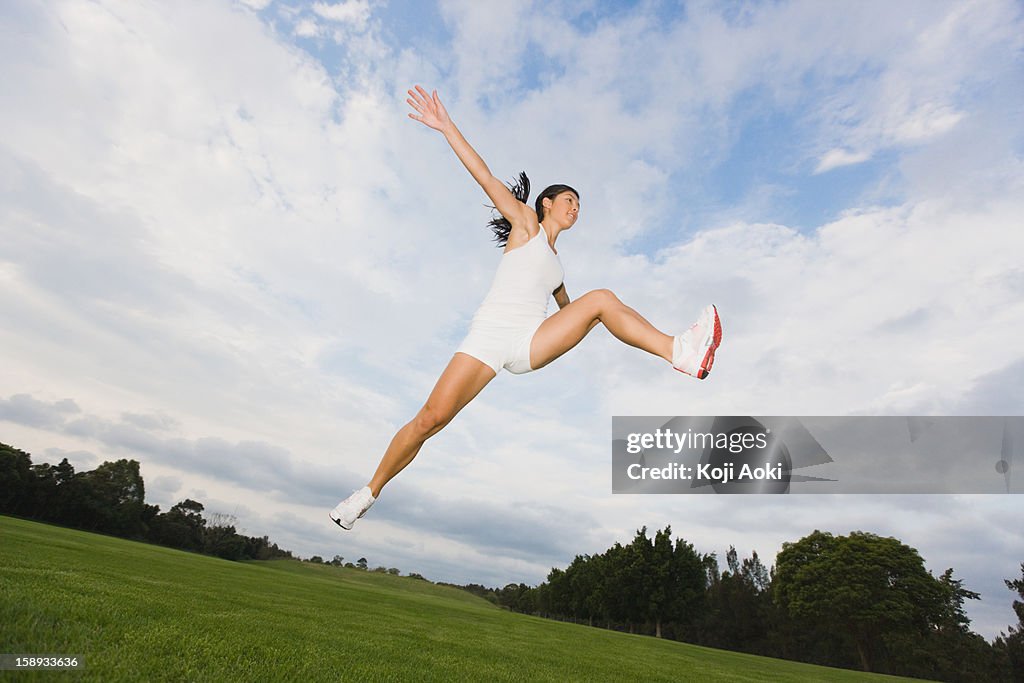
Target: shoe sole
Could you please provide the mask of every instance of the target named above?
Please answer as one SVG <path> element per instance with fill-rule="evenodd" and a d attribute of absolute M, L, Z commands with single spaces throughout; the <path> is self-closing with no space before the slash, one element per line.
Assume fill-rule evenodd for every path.
<path fill-rule="evenodd" d="M 710 343 L 695 378 L 703 380 L 709 375 L 713 365 L 716 351 L 721 342 L 722 334 L 722 330 L 720 318 L 718 314 L 716 306 L 712 305 L 714 317 L 714 323 Z M 673 368 L 679 371 L 688 374 L 678 368 Z"/>
<path fill-rule="evenodd" d="M 342 529 L 347 530 L 351 530 L 353 526 L 346 526 L 341 523 L 340 519 L 336 519 L 333 514 L 334 513 L 329 513 L 329 518 L 338 526 Z"/>

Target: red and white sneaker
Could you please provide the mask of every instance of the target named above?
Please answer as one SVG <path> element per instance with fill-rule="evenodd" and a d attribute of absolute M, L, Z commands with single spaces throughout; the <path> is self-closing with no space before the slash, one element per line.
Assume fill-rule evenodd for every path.
<path fill-rule="evenodd" d="M 721 322 L 716 307 L 709 304 L 701 313 L 698 319 L 686 332 L 674 338 L 672 365 L 676 370 L 700 379 L 706 378 L 712 369 L 716 351 L 721 342 L 722 332 Z"/>
<path fill-rule="evenodd" d="M 369 487 L 366 486 L 352 494 L 346 499 L 338 504 L 329 514 L 330 518 L 342 529 L 351 530 L 356 520 L 362 517 L 376 500 Z"/>

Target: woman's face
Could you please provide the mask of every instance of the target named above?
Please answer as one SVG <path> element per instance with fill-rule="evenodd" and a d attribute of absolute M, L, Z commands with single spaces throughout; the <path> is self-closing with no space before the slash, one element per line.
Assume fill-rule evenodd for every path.
<path fill-rule="evenodd" d="M 572 227 L 578 217 L 580 207 L 579 198 L 572 192 L 567 190 L 560 193 L 553 198 L 544 200 L 545 214 L 544 221 L 553 220 L 559 222 L 565 228 Z"/>

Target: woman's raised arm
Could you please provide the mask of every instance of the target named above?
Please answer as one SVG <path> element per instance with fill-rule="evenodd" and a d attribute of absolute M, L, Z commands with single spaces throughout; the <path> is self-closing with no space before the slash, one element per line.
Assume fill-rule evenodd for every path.
<path fill-rule="evenodd" d="M 410 97 L 407 101 L 417 113 L 410 113 L 409 117 L 443 134 L 457 156 L 485 192 L 495 207 L 515 227 L 524 227 L 532 210 L 525 204 L 519 201 L 501 181 L 494 177 L 486 164 L 456 127 L 438 96 L 436 90 L 430 95 L 422 87 L 417 85 L 414 90 L 408 90 Z"/>

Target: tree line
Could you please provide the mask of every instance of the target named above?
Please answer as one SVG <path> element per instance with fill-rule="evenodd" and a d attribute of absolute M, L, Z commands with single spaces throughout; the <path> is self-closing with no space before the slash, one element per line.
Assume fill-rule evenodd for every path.
<path fill-rule="evenodd" d="M 577 556 L 565 569 L 553 568 L 544 582 L 534 588 L 521 583 L 494 590 L 473 584 L 464 588 L 514 611 L 594 626 L 679 640 L 706 646 L 830 666 L 947 681 L 1024 681 L 1024 562 L 1021 579 L 1005 583 L 1020 599 L 1012 603 L 1020 622 L 991 643 L 970 630 L 963 604 L 979 597 L 948 569 L 938 578 L 928 571 L 917 551 L 897 540 L 859 531 L 841 537 L 817 530 L 796 542 L 784 543 L 773 568 L 767 568 L 756 553 L 741 560 L 732 546 L 726 556 L 726 568 L 721 570 L 716 554 L 700 554 L 684 539 L 672 539 L 670 526 L 649 537 L 644 526 L 629 545 L 616 544 L 601 554 Z"/>
<path fill-rule="evenodd" d="M 359 558 L 355 563 L 351 562 L 345 562 L 343 557 L 339 555 L 335 555 L 332 560 L 328 561 L 319 555 L 315 555 L 303 561 L 308 563 L 330 565 L 336 567 L 343 567 L 349 569 L 355 569 L 377 573 L 384 573 L 396 576 L 401 576 L 401 569 L 393 567 L 387 568 L 380 566 L 370 570 L 368 566 L 368 560 L 364 557 Z M 421 580 L 429 582 L 424 576 L 414 572 L 410 572 L 407 577 Z"/>
<path fill-rule="evenodd" d="M 0 442 L 0 512 L 27 518 L 215 556 L 231 560 L 292 558 L 292 552 L 280 548 L 266 537 L 250 537 L 238 533 L 230 516 L 217 514 L 209 521 L 203 516 L 204 505 L 186 498 L 163 513 L 158 506 L 145 503 L 145 488 L 138 461 L 125 459 L 103 463 L 92 471 L 76 472 L 66 457 L 58 465 L 32 464 L 30 454 Z"/>

